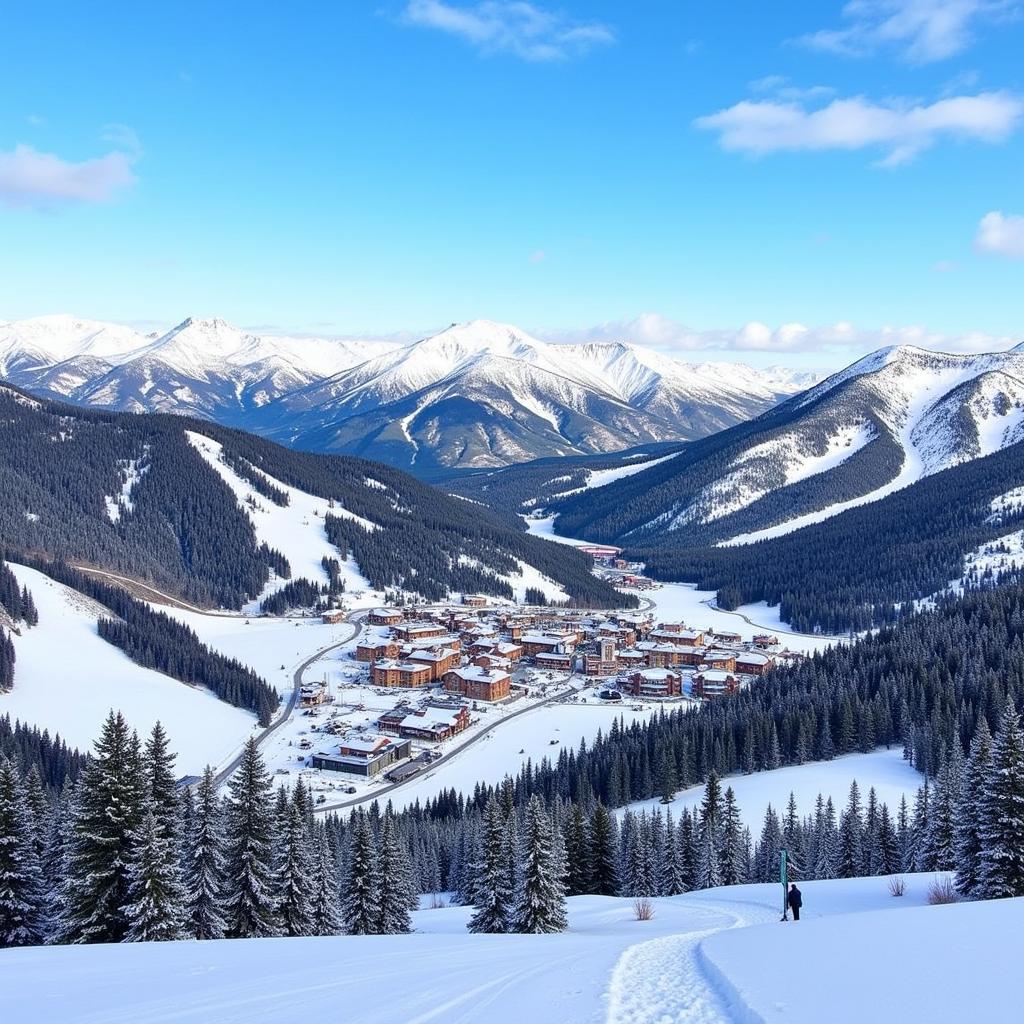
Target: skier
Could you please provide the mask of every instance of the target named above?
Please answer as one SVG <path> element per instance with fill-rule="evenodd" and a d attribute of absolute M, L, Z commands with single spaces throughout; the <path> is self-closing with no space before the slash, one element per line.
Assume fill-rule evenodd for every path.
<path fill-rule="evenodd" d="M 794 921 L 799 921 L 800 917 L 800 910 L 802 906 L 802 895 L 795 883 L 791 883 L 787 897 L 787 904 L 792 912 Z"/>

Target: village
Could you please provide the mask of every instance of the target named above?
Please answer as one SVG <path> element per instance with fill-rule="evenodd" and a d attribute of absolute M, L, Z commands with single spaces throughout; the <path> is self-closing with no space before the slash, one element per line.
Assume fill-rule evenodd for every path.
<path fill-rule="evenodd" d="M 518 751 L 522 756 L 542 756 L 536 746 L 540 723 L 557 719 L 524 715 L 544 707 L 558 706 L 567 713 L 550 726 L 544 755 L 556 757 L 561 733 L 574 745 L 600 720 L 606 729 L 614 717 L 644 718 L 662 708 L 689 708 L 750 686 L 775 666 L 804 656 L 784 648 L 775 634 L 762 632 L 745 637 L 738 632 L 661 620 L 653 603 L 641 610 L 598 612 L 558 607 L 522 607 L 481 595 L 463 595 L 457 603 L 374 607 L 352 616 L 361 626 L 353 641 L 316 663 L 319 678 L 304 682 L 292 725 L 266 747 L 269 764 L 280 775 L 303 776 L 321 806 L 345 806 L 390 793 L 411 780 L 428 775 L 472 743 L 493 738 L 494 731 L 514 717 L 536 745 Z M 622 561 L 616 548 L 592 547 L 596 571 L 614 577 L 624 589 L 643 590 L 638 568 Z M 324 612 L 325 623 L 338 623 L 347 614 L 341 609 Z"/>

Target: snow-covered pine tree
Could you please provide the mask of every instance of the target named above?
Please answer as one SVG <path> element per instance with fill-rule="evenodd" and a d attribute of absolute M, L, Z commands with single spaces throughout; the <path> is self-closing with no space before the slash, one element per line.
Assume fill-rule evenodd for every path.
<path fill-rule="evenodd" d="M 841 816 L 839 830 L 839 877 L 846 878 L 858 877 L 864 873 L 864 826 L 859 787 L 855 779 L 851 784 L 847 806 Z"/>
<path fill-rule="evenodd" d="M 553 933 L 563 931 L 567 928 L 564 865 L 556 848 L 552 825 L 547 812 L 539 797 L 534 794 L 525 807 L 520 847 L 521 853 L 521 880 L 517 896 L 513 930 L 522 933 Z"/>
<path fill-rule="evenodd" d="M 913 870 L 921 872 L 934 871 L 936 866 L 930 843 L 930 829 L 932 785 L 926 775 L 924 783 L 918 790 L 915 799 L 911 835 L 912 857 Z"/>
<path fill-rule="evenodd" d="M 9 759 L 0 756 L 0 947 L 5 947 L 42 944 L 47 934 L 47 898 L 35 838 L 36 824 L 27 797 L 24 781 Z"/>
<path fill-rule="evenodd" d="M 778 816 L 773 807 L 769 804 L 766 809 L 764 820 L 755 858 L 754 869 L 756 880 L 762 882 L 777 881 L 779 857 L 782 846 L 782 834 Z"/>
<path fill-rule="evenodd" d="M 960 804 L 957 813 L 956 844 L 955 850 L 956 866 L 956 887 L 959 894 L 967 898 L 973 898 L 977 890 L 982 854 L 981 820 L 980 813 L 986 780 L 991 762 L 992 739 L 986 719 L 981 717 L 975 730 L 968 761 L 965 771 Z"/>
<path fill-rule="evenodd" d="M 144 746 L 143 761 L 146 788 L 153 812 L 163 833 L 171 842 L 176 850 L 180 841 L 180 802 L 177 789 L 174 766 L 176 755 L 170 751 L 169 740 L 161 723 L 157 720 Z"/>
<path fill-rule="evenodd" d="M 900 853 L 897 835 L 887 804 L 882 803 L 879 814 L 877 834 L 877 854 L 876 873 L 884 875 L 893 874 L 900 870 Z"/>
<path fill-rule="evenodd" d="M 588 838 L 587 822 L 582 805 L 575 802 L 571 807 L 565 822 L 563 837 L 567 866 L 567 890 L 570 895 L 579 895 L 588 892 L 589 875 Z"/>
<path fill-rule="evenodd" d="M 166 833 L 151 796 L 147 795 L 140 824 L 133 834 L 134 847 L 128 871 L 128 899 L 123 909 L 129 926 L 124 940 L 131 942 L 168 941 L 184 937 L 183 923 L 185 895 L 181 882 L 178 853 L 174 842 Z"/>
<path fill-rule="evenodd" d="M 615 895 L 618 890 L 617 852 L 617 823 L 614 817 L 602 803 L 598 802 L 591 813 L 587 854 L 589 866 L 587 888 L 588 892 L 597 895 Z"/>
<path fill-rule="evenodd" d="M 295 937 L 313 935 L 312 907 L 315 884 L 313 873 L 313 861 L 306 817 L 299 803 L 291 802 L 288 807 L 285 826 L 281 836 L 280 861 L 276 874 L 277 900 L 277 915 L 282 934 Z"/>
<path fill-rule="evenodd" d="M 122 714 L 110 712 L 105 722 L 92 759 L 87 764 L 77 785 L 66 849 L 66 875 L 61 898 L 62 914 L 58 934 L 61 941 L 73 943 L 120 942 L 125 938 L 129 925 L 124 909 L 128 901 L 128 876 L 136 831 L 141 819 L 144 783 L 138 738 L 129 728 Z"/>
<path fill-rule="evenodd" d="M 722 885 L 736 885 L 747 881 L 745 869 L 746 847 L 740 813 L 732 787 L 725 789 L 722 812 L 720 855 L 720 877 Z"/>
<path fill-rule="evenodd" d="M 510 885 L 506 845 L 506 824 L 504 814 L 498 801 L 492 796 L 484 810 L 478 859 L 472 868 L 474 880 L 475 911 L 468 924 L 469 931 L 476 933 L 503 933 L 511 929 L 515 889 Z"/>
<path fill-rule="evenodd" d="M 624 855 L 624 895 L 632 897 L 650 897 L 656 895 L 655 868 L 654 853 L 652 843 L 652 823 L 645 811 L 634 817 L 633 827 L 629 831 L 627 845 Z"/>
<path fill-rule="evenodd" d="M 1024 735 L 1014 703 L 1011 697 L 1007 702 L 999 728 L 993 742 L 991 761 L 985 780 L 980 808 L 982 853 L 976 896 L 993 899 L 1024 896 Z"/>
<path fill-rule="evenodd" d="M 695 886 L 696 872 L 696 855 L 693 816 L 689 808 L 684 808 L 678 825 L 676 829 L 676 852 L 679 874 L 679 883 L 683 892 L 689 891 Z"/>
<path fill-rule="evenodd" d="M 957 866 L 956 835 L 964 784 L 964 763 L 959 739 L 956 739 L 943 762 L 937 777 L 930 809 L 928 848 L 935 862 L 935 869 L 942 871 L 954 870 Z"/>
<path fill-rule="evenodd" d="M 312 927 L 312 935 L 323 936 L 341 934 L 344 929 L 340 907 L 340 885 L 335 858 L 324 826 L 317 822 L 314 826 L 314 864 L 313 868 L 314 886 L 311 909 Z"/>
<path fill-rule="evenodd" d="M 382 819 L 378 839 L 379 897 L 377 929 L 378 934 L 403 934 L 411 931 L 410 911 L 418 904 L 418 895 L 415 890 L 407 845 L 398 832 L 393 812 L 389 806 Z"/>
<path fill-rule="evenodd" d="M 678 783 L 676 761 L 674 752 L 671 747 L 665 747 L 659 752 L 658 761 L 658 768 L 659 790 L 662 803 L 671 803 L 675 798 Z"/>
<path fill-rule="evenodd" d="M 222 904 L 224 884 L 224 822 L 223 807 L 217 795 L 213 769 L 207 765 L 195 796 L 191 830 L 185 841 L 184 868 L 185 900 L 185 925 L 188 933 L 197 939 L 205 940 L 221 938 L 226 930 Z"/>
<path fill-rule="evenodd" d="M 840 839 L 836 823 L 835 808 L 830 796 L 825 803 L 822 819 L 822 826 L 820 838 L 818 842 L 816 859 L 813 868 L 813 877 L 820 879 L 833 879 L 838 876 Z"/>
<path fill-rule="evenodd" d="M 795 880 L 805 877 L 806 864 L 807 860 L 804 848 L 803 836 L 794 793 L 791 791 L 787 804 L 787 809 L 782 824 L 782 839 L 783 847 L 787 852 L 787 869 L 791 878 Z"/>
<path fill-rule="evenodd" d="M 359 810 L 354 813 L 350 831 L 350 844 L 346 875 L 342 892 L 341 911 L 345 931 L 351 935 L 374 934 L 379 919 L 380 885 L 376 844 L 372 826 L 366 812 Z"/>
<path fill-rule="evenodd" d="M 280 928 L 276 912 L 273 854 L 276 836 L 270 798 L 272 784 L 254 738 L 250 738 L 245 747 L 241 763 L 229 783 L 230 796 L 225 813 L 224 912 L 227 936 L 238 938 L 261 937 L 280 935 Z"/>

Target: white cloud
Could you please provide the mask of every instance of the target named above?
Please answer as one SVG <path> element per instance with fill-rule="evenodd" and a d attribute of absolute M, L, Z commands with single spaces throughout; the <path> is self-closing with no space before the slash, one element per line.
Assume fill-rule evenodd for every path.
<path fill-rule="evenodd" d="M 974 241 L 975 248 L 979 251 L 1014 259 L 1024 259 L 1024 215 L 1004 214 L 1000 211 L 993 211 L 986 214 L 980 221 Z"/>
<path fill-rule="evenodd" d="M 920 64 L 943 60 L 966 50 L 973 41 L 976 27 L 983 23 L 1015 17 L 1019 12 L 1018 0 L 850 0 L 842 9 L 847 24 L 844 28 L 823 30 L 801 37 L 799 41 L 813 48 L 852 57 L 868 56 L 882 49 L 895 48 L 910 62 Z"/>
<path fill-rule="evenodd" d="M 1024 103 L 1019 97 L 1005 92 L 991 92 L 947 98 L 925 105 L 900 98 L 877 104 L 862 97 L 835 100 L 814 110 L 798 102 L 746 100 L 695 121 L 696 127 L 715 132 L 723 149 L 757 156 L 784 151 L 806 151 L 882 149 L 886 154 L 880 162 L 888 167 L 909 161 L 942 138 L 971 139 L 988 143 L 1002 142 L 1013 132 L 1024 113 Z"/>
<path fill-rule="evenodd" d="M 982 332 L 955 334 L 931 331 L 919 325 L 859 328 L 847 321 L 813 327 L 790 321 L 774 328 L 755 320 L 740 327 L 698 331 L 657 313 L 646 313 L 631 319 L 606 322 L 592 327 L 560 331 L 537 331 L 538 336 L 565 343 L 600 342 L 632 342 L 671 354 L 690 353 L 756 353 L 778 354 L 806 353 L 852 358 L 881 347 L 904 344 L 950 352 L 982 352 L 1003 350 L 1021 342 L 1024 338 L 992 335 Z"/>
<path fill-rule="evenodd" d="M 136 178 L 131 168 L 136 155 L 117 150 L 103 156 L 77 162 L 65 160 L 53 154 L 40 152 L 30 145 L 19 144 L 9 151 L 0 151 L 0 202 L 11 207 L 49 209 L 62 205 L 103 203 L 111 201 L 119 191 L 135 183 Z"/>
<path fill-rule="evenodd" d="M 538 62 L 563 60 L 584 54 L 596 46 L 615 42 L 614 32 L 607 26 L 596 22 L 585 23 L 573 21 L 561 13 L 550 11 L 525 0 L 485 0 L 476 4 L 460 6 L 440 0 L 409 0 L 405 8 L 403 18 L 409 24 L 441 31 L 460 38 L 484 54 L 507 53 L 528 61 Z"/>

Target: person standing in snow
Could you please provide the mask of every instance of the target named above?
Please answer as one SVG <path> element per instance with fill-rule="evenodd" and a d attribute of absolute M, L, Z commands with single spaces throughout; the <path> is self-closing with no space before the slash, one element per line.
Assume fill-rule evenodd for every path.
<path fill-rule="evenodd" d="M 787 896 L 787 904 L 792 912 L 794 921 L 799 921 L 802 904 L 802 895 L 795 883 L 791 883 Z"/>

